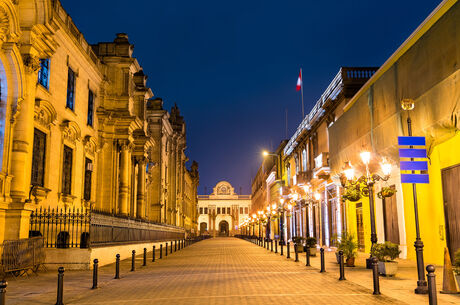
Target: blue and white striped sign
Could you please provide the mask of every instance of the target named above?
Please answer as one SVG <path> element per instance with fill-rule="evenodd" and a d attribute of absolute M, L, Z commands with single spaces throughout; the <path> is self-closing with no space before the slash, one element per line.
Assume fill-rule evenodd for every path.
<path fill-rule="evenodd" d="M 426 184 L 429 183 L 429 174 L 415 173 L 417 171 L 428 171 L 428 164 L 426 160 L 413 160 L 416 159 L 427 159 L 426 144 L 425 137 L 408 137 L 404 136 L 402 137 L 398 137 L 399 153 L 400 160 L 401 180 L 402 183 L 422 183 Z M 408 170 L 411 173 L 403 173 Z M 414 148 L 415 145 L 418 148 Z"/>

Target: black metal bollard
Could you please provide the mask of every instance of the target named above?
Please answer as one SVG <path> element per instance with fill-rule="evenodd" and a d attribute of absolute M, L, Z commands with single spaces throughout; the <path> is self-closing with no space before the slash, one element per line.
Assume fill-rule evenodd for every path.
<path fill-rule="evenodd" d="M 93 264 L 93 285 L 91 289 L 96 289 L 98 285 L 98 259 L 94 259 Z"/>
<path fill-rule="evenodd" d="M 178 240 L 178 250 L 181 250 L 181 240 Z"/>
<path fill-rule="evenodd" d="M 290 257 L 290 242 L 287 242 L 287 254 L 286 258 L 289 259 Z"/>
<path fill-rule="evenodd" d="M 3 280 L 1 281 L 0 282 L 0 305 L 6 305 L 6 293 L 7 281 Z"/>
<path fill-rule="evenodd" d="M 174 253 L 173 252 L 173 243 L 171 240 L 170 249 L 170 254 Z"/>
<path fill-rule="evenodd" d="M 120 274 L 119 276 L 120 270 L 120 254 L 116 254 L 116 258 L 115 273 L 115 279 L 120 279 Z"/>
<path fill-rule="evenodd" d="M 280 242 L 281 249 L 280 250 L 280 255 L 283 256 L 283 244 L 284 243 Z"/>
<path fill-rule="evenodd" d="M 278 253 L 277 249 L 277 245 L 278 243 L 275 239 L 275 253 Z"/>
<path fill-rule="evenodd" d="M 295 262 L 299 262 L 298 255 L 298 251 L 297 246 L 298 245 L 294 244 L 295 256 Z"/>
<path fill-rule="evenodd" d="M 135 271 L 135 255 L 136 251 L 134 250 L 132 250 L 132 264 L 131 271 Z"/>
<path fill-rule="evenodd" d="M 273 252 L 273 240 L 270 240 L 270 244 L 271 252 Z"/>
<path fill-rule="evenodd" d="M 339 280 L 346 280 L 345 276 L 344 259 L 343 252 L 341 249 L 339 252 L 339 258 L 340 264 L 339 268 L 340 270 L 340 275 Z"/>
<path fill-rule="evenodd" d="M 166 241 L 165 246 L 165 257 L 167 257 L 168 253 L 168 244 Z"/>
<path fill-rule="evenodd" d="M 435 270 L 435 268 L 433 265 L 429 265 L 426 267 L 427 275 L 428 289 L 429 305 L 437 305 L 437 300 L 436 283 L 435 279 L 436 275 L 434 274 Z"/>
<path fill-rule="evenodd" d="M 310 248 L 307 244 L 306 251 L 306 266 L 311 266 L 310 263 Z"/>
<path fill-rule="evenodd" d="M 155 262 L 155 245 L 153 245 L 152 258 L 152 262 Z"/>
<path fill-rule="evenodd" d="M 160 251 L 159 256 L 160 254 L 159 258 L 162 259 L 162 250 L 163 246 L 164 245 L 160 244 Z"/>
<path fill-rule="evenodd" d="M 373 294 L 376 295 L 380 295 L 379 279 L 378 264 L 378 260 L 376 257 L 372 257 L 371 260 L 372 264 L 373 278 L 373 285 L 374 289 Z"/>
<path fill-rule="evenodd" d="M 63 305 L 63 283 L 64 273 L 65 269 L 63 267 L 59 267 L 58 270 L 58 275 L 57 294 L 57 300 L 56 305 Z"/>
<path fill-rule="evenodd" d="M 143 250 L 143 266 L 146 266 L 147 264 L 147 250 L 145 247 Z"/>
<path fill-rule="evenodd" d="M 326 272 L 325 267 L 325 261 L 324 252 L 324 248 L 320 248 L 320 252 L 321 266 L 320 272 L 323 273 L 321 272 Z"/>
<path fill-rule="evenodd" d="M 177 240 L 175 240 L 174 243 L 174 252 L 178 251 L 177 250 Z"/>

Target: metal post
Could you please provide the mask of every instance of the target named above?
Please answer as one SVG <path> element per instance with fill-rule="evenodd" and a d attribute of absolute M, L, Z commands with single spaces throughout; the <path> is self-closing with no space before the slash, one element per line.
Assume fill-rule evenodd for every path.
<path fill-rule="evenodd" d="M 174 243 L 174 252 L 178 251 L 177 250 L 177 240 L 175 240 Z"/>
<path fill-rule="evenodd" d="M 3 280 L 1 281 L 0 282 L 0 305 L 6 305 L 6 293 L 7 281 Z"/>
<path fill-rule="evenodd" d="M 145 247 L 143 250 L 143 266 L 146 266 L 147 264 L 147 250 Z"/>
<path fill-rule="evenodd" d="M 131 271 L 135 271 L 135 255 L 136 251 L 134 250 L 132 250 L 132 264 Z"/>
<path fill-rule="evenodd" d="M 372 257 L 371 261 L 372 261 L 373 280 L 373 285 L 374 289 L 373 294 L 376 295 L 380 295 L 379 280 L 378 264 L 378 260 L 376 257 Z"/>
<path fill-rule="evenodd" d="M 341 250 L 339 251 L 340 271 L 340 275 L 339 280 L 346 280 L 345 276 L 344 259 L 343 251 Z"/>
<path fill-rule="evenodd" d="M 273 251 L 273 240 L 270 241 L 270 247 L 272 253 Z"/>
<path fill-rule="evenodd" d="M 287 242 L 287 254 L 286 258 L 289 259 L 290 257 L 290 242 Z"/>
<path fill-rule="evenodd" d="M 435 276 L 434 271 L 435 273 L 435 268 L 433 265 L 429 265 L 426 267 L 426 271 L 428 272 L 427 276 L 428 282 L 428 291 L 429 301 L 429 305 L 437 305 L 437 297 Z"/>
<path fill-rule="evenodd" d="M 308 244 L 307 243 L 306 250 L 306 266 L 311 266 L 310 263 L 310 248 Z"/>
<path fill-rule="evenodd" d="M 91 289 L 97 289 L 98 283 L 98 259 L 94 259 L 93 264 L 93 285 Z"/>
<path fill-rule="evenodd" d="M 119 276 L 120 270 L 120 254 L 116 254 L 116 258 L 115 273 L 115 279 L 120 279 L 120 274 Z"/>
<path fill-rule="evenodd" d="M 168 253 L 168 244 L 166 241 L 165 246 L 165 257 L 167 257 Z"/>
<path fill-rule="evenodd" d="M 321 263 L 321 267 L 320 271 L 321 273 L 326 272 L 325 267 L 325 261 L 324 252 L 324 248 L 320 248 L 320 255 Z"/>
<path fill-rule="evenodd" d="M 59 267 L 58 270 L 58 275 L 57 294 L 57 300 L 56 305 L 63 305 L 63 283 L 64 273 L 65 269 L 63 267 Z"/>
<path fill-rule="evenodd" d="M 414 182 L 412 185 L 413 190 L 414 212 L 415 216 L 416 234 L 416 241 L 414 242 L 414 246 L 416 251 L 417 271 L 418 275 L 417 286 L 415 290 L 415 294 L 424 294 L 428 293 L 428 289 L 426 279 L 425 281 L 424 266 L 423 249 L 424 245 L 421 239 L 420 232 L 418 210 L 417 196 L 416 189 L 416 185 Z M 408 131 L 408 136 L 412 136 L 411 119 L 409 115 L 407 119 Z M 410 148 L 414 148 L 411 145 Z M 410 161 L 413 161 L 412 157 Z"/>
<path fill-rule="evenodd" d="M 283 243 L 284 242 L 280 241 L 280 245 L 281 247 L 280 251 L 280 255 L 283 256 Z"/>
<path fill-rule="evenodd" d="M 297 244 L 294 244 L 295 250 L 295 262 L 299 262 L 298 255 L 298 253 Z"/>
<path fill-rule="evenodd" d="M 171 240 L 170 249 L 170 254 L 174 253 L 173 252 L 173 243 Z"/>
<path fill-rule="evenodd" d="M 153 245 L 152 258 L 152 262 L 155 262 L 155 245 Z"/>
<path fill-rule="evenodd" d="M 275 243 L 275 253 L 278 253 L 278 251 L 277 247 L 278 243 L 276 239 L 274 245 Z"/>
<path fill-rule="evenodd" d="M 162 252 L 163 245 L 161 243 L 160 245 L 160 249 L 159 256 L 160 254 L 159 258 L 162 259 L 162 254 L 163 250 Z"/>

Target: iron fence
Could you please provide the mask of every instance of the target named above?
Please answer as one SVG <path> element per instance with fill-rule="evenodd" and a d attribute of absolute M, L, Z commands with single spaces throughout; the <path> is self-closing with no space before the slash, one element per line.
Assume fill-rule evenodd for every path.
<path fill-rule="evenodd" d="M 43 236 L 45 241 L 45 247 L 60 248 L 78 247 L 84 248 L 115 244 L 137 242 L 157 241 L 175 239 L 182 239 L 185 235 L 185 230 L 174 226 L 156 223 L 144 220 L 134 219 L 97 211 L 84 209 L 46 209 L 40 208 L 33 212 L 30 219 L 30 236 Z"/>
<path fill-rule="evenodd" d="M 45 256 L 44 251 L 44 237 L 35 237 L 16 240 L 5 240 L 2 245 L 1 268 L 4 273 L 12 272 L 30 269 L 36 270 L 40 265 L 44 263 Z"/>

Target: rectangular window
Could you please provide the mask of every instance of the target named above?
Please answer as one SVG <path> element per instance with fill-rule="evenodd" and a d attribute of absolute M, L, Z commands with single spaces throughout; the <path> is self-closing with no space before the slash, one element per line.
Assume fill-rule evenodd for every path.
<path fill-rule="evenodd" d="M 227 207 L 227 214 L 231 215 L 229 214 L 231 214 L 230 209 L 230 207 Z"/>
<path fill-rule="evenodd" d="M 75 73 L 69 66 L 68 71 L 68 75 L 67 90 L 67 94 L 66 107 L 72 110 L 74 110 L 75 94 Z"/>
<path fill-rule="evenodd" d="M 238 213 L 243 214 L 243 207 L 240 207 L 240 212 Z"/>
<path fill-rule="evenodd" d="M 90 90 L 89 89 L 88 96 L 88 104 L 87 121 L 87 125 L 92 126 L 93 126 L 94 110 L 94 93 Z"/>
<path fill-rule="evenodd" d="M 32 161 L 31 184 L 39 186 L 44 187 L 44 179 L 45 163 L 46 141 L 46 134 L 37 129 L 34 129 L 33 153 Z"/>
<path fill-rule="evenodd" d="M 206 206 L 204 209 L 204 214 L 208 214 L 208 209 Z"/>
<path fill-rule="evenodd" d="M 203 209 L 204 208 L 200 207 L 200 214 L 203 214 Z"/>
<path fill-rule="evenodd" d="M 248 214 L 248 207 L 245 207 L 245 214 Z"/>
<path fill-rule="evenodd" d="M 45 58 L 47 59 L 40 59 L 40 69 L 38 72 L 38 81 L 37 79 L 38 84 L 42 85 L 44 88 L 49 89 L 49 62 L 50 62 L 49 58 Z"/>
<path fill-rule="evenodd" d="M 84 199 L 89 201 L 90 199 L 91 201 L 91 188 L 92 178 L 93 164 L 91 159 L 87 158 L 85 158 L 85 163 L 84 190 Z"/>
<path fill-rule="evenodd" d="M 221 210 L 219 206 L 217 209 L 217 214 L 220 214 Z"/>
<path fill-rule="evenodd" d="M 62 183 L 62 193 L 65 194 L 70 195 L 71 193 L 71 186 L 72 168 L 73 154 L 73 150 L 69 147 L 65 145 L 64 144 L 63 160 L 63 164 Z"/>

